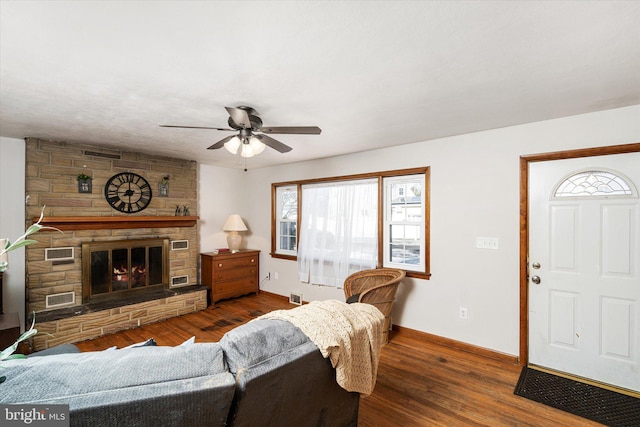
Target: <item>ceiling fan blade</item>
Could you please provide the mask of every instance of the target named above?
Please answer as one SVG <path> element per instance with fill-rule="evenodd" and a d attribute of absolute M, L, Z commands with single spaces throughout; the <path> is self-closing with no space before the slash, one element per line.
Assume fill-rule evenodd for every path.
<path fill-rule="evenodd" d="M 207 129 L 211 130 L 228 131 L 235 131 L 234 129 L 224 128 L 211 127 L 191 126 L 171 125 L 158 125 L 161 127 L 175 128 L 196 129 Z"/>
<path fill-rule="evenodd" d="M 259 131 L 264 133 L 275 134 L 321 134 L 321 129 L 316 126 L 295 126 L 291 127 L 263 126 Z"/>
<path fill-rule="evenodd" d="M 214 144 L 207 148 L 210 149 L 218 149 L 223 147 L 226 142 L 227 142 L 236 136 L 237 135 L 231 135 L 226 137 Z"/>
<path fill-rule="evenodd" d="M 253 135 L 266 145 L 282 153 L 288 152 L 292 150 L 292 148 L 266 135 L 255 134 L 257 135 Z"/>
<path fill-rule="evenodd" d="M 248 112 L 244 109 L 232 107 L 225 107 L 225 108 L 235 123 L 242 126 L 246 129 L 251 129 L 252 127 Z"/>

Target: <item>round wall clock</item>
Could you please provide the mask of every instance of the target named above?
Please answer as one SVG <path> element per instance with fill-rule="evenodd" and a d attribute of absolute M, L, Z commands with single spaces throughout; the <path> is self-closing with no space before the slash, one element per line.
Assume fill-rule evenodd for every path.
<path fill-rule="evenodd" d="M 123 172 L 115 175 L 108 180 L 105 186 L 104 194 L 107 201 L 111 207 L 121 212 L 128 213 L 135 213 L 141 211 L 147 207 L 151 201 L 152 195 L 151 187 L 145 178 L 137 174 L 129 172 Z"/>

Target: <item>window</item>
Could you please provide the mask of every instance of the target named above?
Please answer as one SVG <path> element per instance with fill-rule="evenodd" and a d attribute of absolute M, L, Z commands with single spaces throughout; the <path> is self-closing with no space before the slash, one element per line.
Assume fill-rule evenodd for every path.
<path fill-rule="evenodd" d="M 618 174 L 610 171 L 598 170 L 587 170 L 574 173 L 567 177 L 556 187 L 553 197 L 554 199 L 570 197 L 586 197 L 633 196 L 634 192 L 629 180 L 624 178 Z"/>
<path fill-rule="evenodd" d="M 423 197 L 425 178 L 424 174 L 418 175 L 390 177 L 383 179 L 384 187 L 384 227 L 383 236 L 384 246 L 383 250 L 384 258 L 382 263 L 384 267 L 397 268 L 414 271 L 424 271 L 425 256 L 423 256 L 425 248 L 425 206 Z"/>
<path fill-rule="evenodd" d="M 342 286 L 347 276 L 358 271 L 375 268 L 377 264 L 378 248 L 378 183 L 376 179 L 364 179 L 360 180 L 336 181 L 302 186 L 301 230 L 297 261 L 299 281 L 307 283 L 335 286 Z"/>
<path fill-rule="evenodd" d="M 296 256 L 297 252 L 297 240 L 298 198 L 297 194 L 298 190 L 297 186 L 293 185 L 277 187 L 275 193 L 276 200 L 275 205 L 275 232 L 276 236 L 274 240 L 275 246 L 273 252 L 284 255 Z"/>
<path fill-rule="evenodd" d="M 429 167 L 418 168 L 272 184 L 272 257 L 301 261 L 300 248 L 311 235 L 306 235 L 318 227 L 339 226 L 337 231 L 324 233 L 324 238 L 336 240 L 336 247 L 349 261 L 342 261 L 342 277 L 345 265 L 363 265 L 372 260 L 374 266 L 404 269 L 409 277 L 429 278 Z M 334 262 L 334 258 L 327 256 L 328 250 L 323 245 L 324 249 L 315 248 L 317 255 L 303 261 L 315 263 L 324 266 Z M 360 205 L 354 209 L 355 199 L 365 194 L 371 194 L 371 205 L 366 208 Z M 324 199 L 314 206 L 307 203 L 314 192 L 321 194 L 320 188 L 324 188 Z M 337 189 L 353 186 L 355 193 L 347 197 L 338 195 Z M 320 208 L 326 211 L 333 208 L 334 216 L 319 215 Z M 365 193 L 364 186 L 356 186 L 355 182 L 363 183 L 369 181 L 370 188 Z M 359 227 L 363 228 L 360 235 L 345 234 Z M 336 276 L 335 283 L 341 283 L 342 278 Z M 354 216 L 345 215 L 349 212 L 357 212 Z M 306 211 L 311 211 L 307 218 Z M 306 217 L 309 224 L 304 223 Z"/>

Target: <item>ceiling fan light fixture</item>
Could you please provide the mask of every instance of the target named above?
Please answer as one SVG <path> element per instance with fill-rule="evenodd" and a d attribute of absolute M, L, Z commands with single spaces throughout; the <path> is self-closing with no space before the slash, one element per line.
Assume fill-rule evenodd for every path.
<path fill-rule="evenodd" d="M 243 142 L 242 146 L 241 155 L 242 157 L 249 158 L 254 156 L 255 154 L 254 150 L 248 142 Z"/>
<path fill-rule="evenodd" d="M 249 144 L 255 156 L 263 152 L 266 146 L 264 143 L 254 136 L 253 136 L 249 138 Z"/>
<path fill-rule="evenodd" d="M 228 151 L 233 154 L 237 154 L 238 148 L 240 147 L 241 143 L 240 139 L 236 136 L 231 139 L 224 144 L 224 146 L 227 150 Z"/>

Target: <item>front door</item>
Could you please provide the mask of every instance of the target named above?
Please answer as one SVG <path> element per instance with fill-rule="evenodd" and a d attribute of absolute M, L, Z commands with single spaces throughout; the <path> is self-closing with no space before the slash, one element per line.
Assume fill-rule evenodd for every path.
<path fill-rule="evenodd" d="M 640 153 L 532 162 L 529 171 L 529 285 L 529 363 L 631 390 L 640 391 L 640 209 L 637 189 L 640 184 Z"/>

